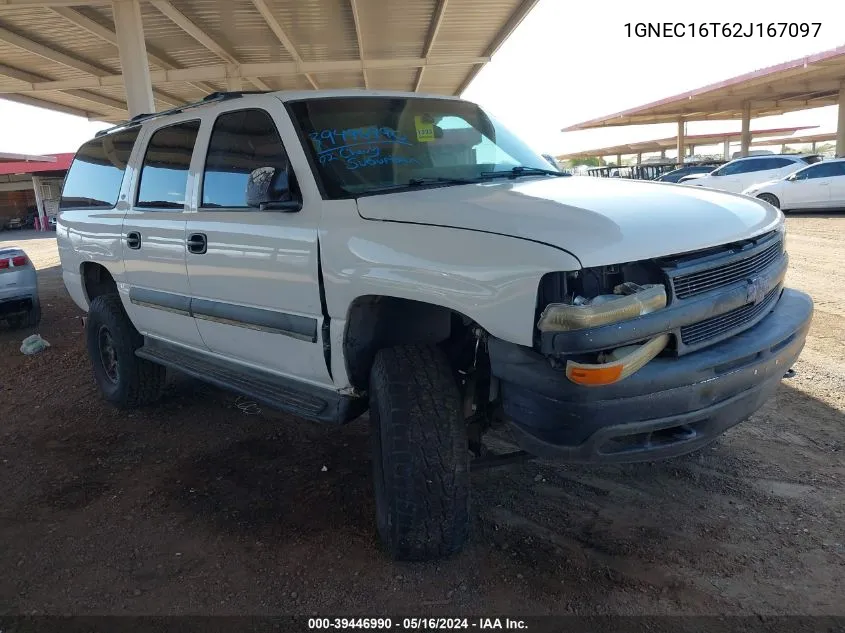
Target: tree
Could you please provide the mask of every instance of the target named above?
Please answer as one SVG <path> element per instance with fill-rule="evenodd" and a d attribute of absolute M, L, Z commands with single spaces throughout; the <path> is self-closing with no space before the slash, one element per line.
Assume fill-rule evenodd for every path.
<path fill-rule="evenodd" d="M 588 158 L 584 158 L 572 159 L 568 161 L 568 167 L 575 167 L 583 165 L 590 167 L 595 167 L 604 166 L 605 162 L 601 158 L 595 157 L 590 157 Z"/>

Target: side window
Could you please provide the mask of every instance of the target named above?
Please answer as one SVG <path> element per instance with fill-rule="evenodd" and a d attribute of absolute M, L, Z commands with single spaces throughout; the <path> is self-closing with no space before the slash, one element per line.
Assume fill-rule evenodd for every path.
<path fill-rule="evenodd" d="M 743 162 L 742 169 L 739 173 L 748 173 L 766 170 L 774 168 L 770 166 L 768 162 L 771 159 L 755 158 Z"/>
<path fill-rule="evenodd" d="M 817 179 L 838 176 L 845 174 L 845 163 L 829 162 L 831 163 L 820 163 L 801 171 L 796 179 L 804 180 L 807 179 Z"/>
<path fill-rule="evenodd" d="M 64 183 L 60 205 L 60 210 L 79 209 L 113 208 L 117 202 L 125 170 L 140 129 L 138 127 L 97 138 L 87 143 L 78 150 Z"/>
<path fill-rule="evenodd" d="M 147 147 L 141 171 L 136 204 L 139 208 L 164 209 L 182 209 L 185 204 L 188 173 L 195 142 L 200 125 L 200 121 L 188 121 L 159 129 L 152 136 Z"/>
<path fill-rule="evenodd" d="M 718 176 L 726 176 L 739 174 L 749 170 L 745 169 L 750 161 L 737 161 L 725 165 L 718 169 L 713 175 Z"/>
<path fill-rule="evenodd" d="M 797 166 L 801 164 L 786 158 L 769 158 L 764 160 L 766 161 L 766 166 L 762 169 L 778 169 L 789 166 Z"/>
<path fill-rule="evenodd" d="M 263 167 L 287 168 L 288 161 L 279 133 L 270 115 L 264 110 L 252 109 L 221 114 L 215 122 L 210 139 L 204 174 L 200 207 L 205 208 L 248 208 L 246 197 L 248 179 L 251 172 Z"/>

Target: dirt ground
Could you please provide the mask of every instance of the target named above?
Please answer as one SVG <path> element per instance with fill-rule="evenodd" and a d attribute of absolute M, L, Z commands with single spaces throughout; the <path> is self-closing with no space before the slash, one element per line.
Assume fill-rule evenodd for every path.
<path fill-rule="evenodd" d="M 700 453 L 668 462 L 618 467 L 571 467 L 535 461 L 473 474 L 472 539 L 463 554 L 439 563 L 395 564 L 381 554 L 375 541 L 366 420 L 339 429 L 322 427 L 271 411 L 248 415 L 233 395 L 184 379 L 174 379 L 161 406 L 126 415 L 106 406 L 97 395 L 84 349 L 79 314 L 61 283 L 54 239 L 26 233 L 0 233 L 0 243 L 20 241 L 40 268 L 43 320 L 38 330 L 53 346 L 35 358 L 17 351 L 26 332 L 0 331 L 0 614 L 387 614 L 841 614 L 845 579 L 845 279 L 845 214 L 789 217 L 790 284 L 813 294 L 817 308 L 811 335 L 794 377 L 784 381 L 775 399 L 755 416 Z"/>

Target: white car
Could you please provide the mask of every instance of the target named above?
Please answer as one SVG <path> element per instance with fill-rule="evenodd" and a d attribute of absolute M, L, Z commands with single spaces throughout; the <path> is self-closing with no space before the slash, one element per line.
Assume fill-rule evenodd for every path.
<path fill-rule="evenodd" d="M 742 193 L 759 198 L 783 210 L 808 209 L 845 208 L 845 159 L 833 159 L 814 164 L 799 170 L 783 178 L 760 184 L 754 185 Z"/>
<path fill-rule="evenodd" d="M 787 266 L 783 213 L 758 199 L 714 191 L 624 179 L 568 178 L 477 105 L 457 98 L 396 92 L 341 90 L 251 94 L 227 92 L 172 111 L 140 117 L 99 135 L 79 149 L 64 183 L 57 237 L 66 288 L 88 316 L 84 332 L 95 379 L 105 400 L 125 409 L 153 403 L 161 392 L 167 366 L 307 419 L 332 424 L 348 423 L 369 410 L 376 524 L 386 548 L 395 558 L 420 560 L 460 550 L 468 534 L 470 466 L 491 465 L 526 454 L 488 455 L 482 448 L 482 436 L 494 422 L 507 422 L 525 453 L 572 462 L 607 463 L 652 461 L 699 450 L 770 400 L 804 345 L 813 310 L 809 295 L 783 287 Z"/>
<path fill-rule="evenodd" d="M 817 155 L 797 155 L 790 155 L 752 156 L 733 160 L 704 176 L 686 181 L 682 184 L 740 193 L 755 184 L 765 182 L 783 177 L 809 164 L 816 163 L 822 159 Z"/>

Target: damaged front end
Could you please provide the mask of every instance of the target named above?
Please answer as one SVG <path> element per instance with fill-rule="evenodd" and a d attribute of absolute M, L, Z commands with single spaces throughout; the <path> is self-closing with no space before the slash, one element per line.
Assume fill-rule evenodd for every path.
<path fill-rule="evenodd" d="M 694 450 L 715 439 L 721 432 L 748 417 L 769 398 L 802 349 L 813 311 L 809 296 L 783 287 L 788 262 L 782 229 L 758 237 L 712 249 L 657 259 L 545 275 L 538 290 L 537 317 L 533 350 L 495 339 L 489 341 L 491 371 L 500 383 L 505 416 L 513 423 L 521 448 L 534 454 L 574 461 L 639 461 L 669 457 Z"/>

